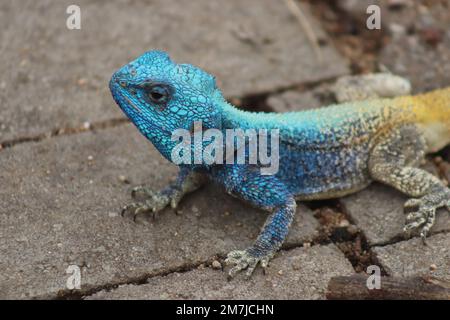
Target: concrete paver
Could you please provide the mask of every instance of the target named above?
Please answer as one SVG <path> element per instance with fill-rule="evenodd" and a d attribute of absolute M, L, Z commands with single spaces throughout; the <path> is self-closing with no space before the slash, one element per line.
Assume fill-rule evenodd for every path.
<path fill-rule="evenodd" d="M 170 209 L 165 210 L 154 223 L 150 218 L 147 224 L 138 224 L 118 216 L 121 207 L 131 201 L 129 193 L 131 186 L 120 181 L 121 174 L 130 180 L 133 186 L 145 183 L 156 189 L 163 187 L 176 174 L 177 168 L 162 158 L 153 147 L 130 124 L 116 128 L 48 139 L 37 143 L 25 143 L 0 152 L 0 204 L 0 270 L 0 298 L 52 297 L 66 288 L 66 270 L 69 265 L 78 265 L 82 272 L 81 287 L 84 291 L 101 285 L 125 282 L 142 276 L 201 262 L 217 254 L 226 254 L 229 250 L 245 248 L 253 242 L 268 215 L 226 195 L 217 187 L 207 187 L 189 196 L 181 204 L 181 213 L 177 215 Z M 301 206 L 292 227 L 287 243 L 300 245 L 304 242 L 309 242 L 317 235 L 318 223 L 307 208 Z"/>
<path fill-rule="evenodd" d="M 413 239 L 381 247 L 376 247 L 373 249 L 379 261 L 390 276 L 399 276 L 403 277 L 420 275 L 421 276 L 430 276 L 450 282 L 450 240 L 449 233 L 442 233 L 431 236 L 427 240 L 427 244 L 425 247 L 420 239 Z"/>
<path fill-rule="evenodd" d="M 387 243 L 397 238 L 400 238 L 404 235 L 402 230 L 405 222 L 405 215 L 403 209 L 404 202 L 409 198 L 395 190 L 386 186 L 376 183 L 359 192 L 341 199 L 347 212 L 356 224 L 364 233 L 370 245 L 377 245 Z M 435 224 L 431 230 L 431 234 L 445 230 L 450 230 L 450 220 L 445 209 L 439 209 L 437 215 Z"/>
<path fill-rule="evenodd" d="M 267 101 L 267 105 L 274 111 L 279 112 L 284 112 L 299 111 L 317 108 L 324 106 L 324 104 L 316 91 L 310 90 L 304 92 L 300 92 L 295 90 L 289 90 L 284 92 L 270 96 Z"/>
<path fill-rule="evenodd" d="M 351 264 L 334 245 L 316 245 L 282 251 L 273 260 L 265 276 L 258 270 L 251 280 L 245 281 L 240 277 L 227 283 L 225 272 L 198 265 L 216 255 L 222 255 L 233 249 L 246 248 L 255 238 L 268 215 L 226 195 L 216 186 L 207 186 L 183 200 L 177 214 L 167 208 L 154 222 L 147 216 L 135 223 L 119 216 L 120 208 L 131 200 L 129 194 L 131 186 L 145 183 L 156 189 L 163 187 L 178 170 L 162 158 L 152 146 L 129 124 L 118 127 L 18 145 L 0 152 L 0 298 L 49 298 L 66 291 L 67 267 L 73 264 L 81 268 L 82 291 L 148 278 L 148 283 L 141 285 L 123 285 L 111 291 L 100 291 L 88 299 L 228 299 L 322 299 L 330 277 L 354 273 Z M 231 1 L 117 1 L 107 4 L 83 0 L 77 2 L 82 11 L 82 30 L 70 31 L 66 28 L 66 9 L 70 0 L 18 1 L 7 0 L 0 3 L 0 54 L 4 62 L 0 78 L 0 142 L 48 132 L 58 128 L 82 126 L 84 122 L 95 122 L 124 117 L 111 99 L 107 85 L 111 72 L 147 50 L 160 49 L 168 51 L 175 61 L 196 64 L 214 74 L 226 97 L 240 97 L 324 80 L 348 73 L 346 62 L 330 45 L 330 41 L 321 41 L 323 61 L 318 60 L 298 22 L 283 3 L 267 0 Z M 391 276 L 430 275 L 450 282 L 450 220 L 446 211 L 440 209 L 427 246 L 423 246 L 419 238 L 401 241 L 404 220 L 403 205 L 407 197 L 386 186 L 375 184 L 341 200 L 352 221 L 364 232 L 371 249 L 382 266 Z M 383 0 L 383 19 L 392 37 L 381 51 L 380 62 L 393 72 L 412 80 L 414 92 L 450 85 L 448 77 L 450 34 L 446 29 L 450 14 L 436 6 L 407 5 L 403 10 L 388 10 Z M 270 96 L 266 104 L 279 113 L 323 106 L 323 98 L 316 89 L 303 92 L 291 90 Z M 319 224 L 307 207 L 300 205 L 284 248 L 289 248 L 313 241 L 318 235 Z M 318 37 L 326 38 L 318 22 L 313 19 L 306 4 L 300 4 Z M 181 269 L 193 269 L 182 273 L 172 271 Z M 132 184 L 123 183 L 122 175 Z"/>
<path fill-rule="evenodd" d="M 385 28 L 389 30 L 391 38 L 381 51 L 379 61 L 394 73 L 411 80 L 414 92 L 421 92 L 443 87 L 450 85 L 450 53 L 448 49 L 450 45 L 450 33 L 448 27 L 450 23 L 450 13 L 448 9 L 448 1 L 424 3 L 412 1 L 401 6 L 400 10 L 386 8 L 389 1 L 382 1 L 383 17 L 385 24 Z"/>
<path fill-rule="evenodd" d="M 219 270 L 214 270 L 210 268 L 201 268 L 183 273 L 173 273 L 164 277 L 157 277 L 149 279 L 145 285 L 125 285 L 109 292 L 103 291 L 95 294 L 87 299 L 323 299 L 330 278 L 339 275 L 350 275 L 354 273 L 352 266 L 340 251 L 334 245 L 316 246 L 308 248 L 298 248 L 287 251 L 283 251 L 274 258 L 268 268 L 264 276 L 258 269 L 250 280 L 245 280 L 239 276 L 228 283 L 224 280 L 226 275 Z"/>

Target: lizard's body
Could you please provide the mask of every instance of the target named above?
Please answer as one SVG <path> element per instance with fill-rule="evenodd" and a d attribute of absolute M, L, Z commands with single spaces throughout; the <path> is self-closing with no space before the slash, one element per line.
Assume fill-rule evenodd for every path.
<path fill-rule="evenodd" d="M 181 128 L 191 130 L 195 121 L 202 121 L 204 128 L 229 129 L 279 129 L 279 171 L 274 175 L 261 175 L 255 166 L 246 164 L 181 165 L 179 177 L 173 185 L 156 194 L 145 188 L 137 188 L 133 194 L 140 193 L 149 198 L 143 203 L 132 204 L 124 209 L 134 214 L 147 211 L 159 211 L 170 203 L 174 208 L 183 195 L 198 188 L 206 176 L 222 185 L 228 192 L 272 213 L 254 245 L 244 251 L 233 251 L 228 256 L 228 261 L 237 265 L 230 272 L 231 277 L 240 270 L 247 268 L 249 276 L 259 261 L 264 268 L 285 239 L 296 208 L 295 200 L 306 200 L 338 197 L 360 190 L 375 180 L 388 184 L 413 197 L 404 205 L 418 208 L 407 216 L 406 230 L 420 228 L 422 237 L 426 236 L 433 223 L 436 209 L 443 206 L 450 207 L 450 192 L 439 179 L 417 167 L 422 160 L 425 153 L 436 151 L 450 142 L 450 88 L 415 96 L 405 96 L 392 99 L 374 99 L 346 103 L 308 111 L 279 114 L 275 113 L 257 113 L 238 110 L 224 100 L 212 77 L 203 71 L 190 65 L 179 65 L 172 62 L 165 53 L 155 51 L 147 53 L 116 72 L 111 80 L 110 87 L 116 102 L 139 129 L 167 159 L 171 160 L 171 152 L 176 144 L 171 138 L 171 131 Z"/>
<path fill-rule="evenodd" d="M 239 128 L 249 128 L 280 129 L 280 169 L 276 176 L 287 184 L 297 200 L 325 199 L 342 196 L 364 188 L 372 181 L 368 167 L 370 152 L 373 146 L 377 144 L 377 137 L 384 132 L 408 124 L 416 125 L 419 131 L 429 134 L 425 136 L 427 149 L 426 153 L 435 152 L 450 142 L 450 87 L 423 95 L 399 97 L 394 99 L 377 99 L 349 102 L 307 111 L 283 113 L 252 113 L 226 107 L 232 109 L 223 116 L 228 127 Z"/>

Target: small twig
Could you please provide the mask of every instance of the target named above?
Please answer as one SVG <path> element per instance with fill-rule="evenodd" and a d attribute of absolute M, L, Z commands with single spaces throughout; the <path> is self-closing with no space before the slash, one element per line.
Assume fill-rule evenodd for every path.
<path fill-rule="evenodd" d="M 294 0 L 284 0 L 285 3 L 290 12 L 294 15 L 300 24 L 313 48 L 315 52 L 319 62 L 322 62 L 322 52 L 318 43 L 318 40 L 308 20 Z"/>
<path fill-rule="evenodd" d="M 380 283 L 382 288 L 369 290 L 366 284 L 368 276 L 364 274 L 357 274 L 350 276 L 331 277 L 326 294 L 327 299 L 405 299 L 437 299 L 450 300 L 450 282 L 426 276 L 407 277 L 403 278 L 399 277 L 381 277 Z"/>

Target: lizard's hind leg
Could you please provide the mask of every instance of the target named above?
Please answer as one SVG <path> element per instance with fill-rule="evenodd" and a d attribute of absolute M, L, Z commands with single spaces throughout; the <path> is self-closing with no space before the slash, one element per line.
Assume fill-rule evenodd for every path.
<path fill-rule="evenodd" d="M 439 207 L 447 207 L 450 211 L 450 190 L 436 177 L 424 170 L 417 167 L 424 158 L 426 144 L 424 139 L 419 130 L 413 125 L 405 125 L 400 128 L 378 137 L 378 141 L 372 149 L 369 161 L 369 170 L 373 179 L 389 185 L 412 197 L 414 197 L 405 202 L 405 209 L 413 209 L 406 217 L 406 224 L 404 228 L 405 233 L 416 229 L 420 229 L 420 236 L 424 239 L 434 223 L 436 211 Z"/>

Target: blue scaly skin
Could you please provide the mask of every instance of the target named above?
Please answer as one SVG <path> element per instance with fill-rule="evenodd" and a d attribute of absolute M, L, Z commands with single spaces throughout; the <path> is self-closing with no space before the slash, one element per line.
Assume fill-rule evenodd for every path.
<path fill-rule="evenodd" d="M 193 191 L 203 184 L 205 180 L 212 180 L 223 186 L 227 192 L 271 213 L 255 243 L 250 248 L 229 252 L 226 262 L 234 265 L 229 272 L 230 278 L 245 268 L 249 277 L 259 263 L 265 269 L 270 259 L 281 246 L 286 237 L 296 209 L 296 200 L 324 199 L 338 197 L 360 190 L 375 180 L 391 186 L 412 197 L 404 206 L 414 208 L 406 217 L 405 231 L 420 230 L 421 237 L 425 238 L 434 221 L 436 209 L 440 207 L 450 208 L 450 191 L 439 179 L 417 167 L 422 160 L 425 153 L 438 150 L 450 142 L 450 88 L 435 91 L 424 95 L 399 97 L 392 99 L 374 99 L 356 102 L 350 102 L 310 111 L 280 114 L 274 113 L 255 113 L 239 110 L 226 102 L 211 75 L 191 65 L 173 63 L 165 52 L 150 51 L 121 68 L 111 77 L 110 88 L 115 101 L 146 138 L 150 140 L 163 156 L 170 161 L 172 151 L 179 141 L 171 141 L 172 131 L 182 128 L 193 132 L 194 122 L 201 121 L 204 129 L 215 128 L 221 130 L 236 128 L 280 129 L 279 153 L 280 157 L 279 170 L 275 175 L 262 175 L 258 165 L 240 164 L 212 164 L 180 165 L 179 176 L 175 182 L 162 191 L 154 192 L 144 187 L 135 188 L 132 194 L 146 199 L 124 207 L 124 213 L 134 215 L 144 212 L 158 212 L 169 204 L 175 208 L 183 195 Z"/>

